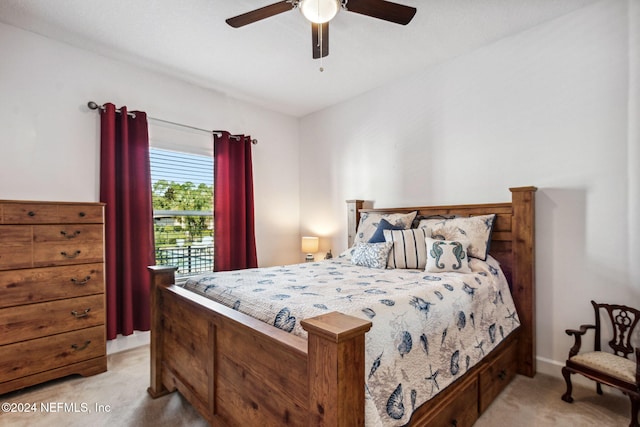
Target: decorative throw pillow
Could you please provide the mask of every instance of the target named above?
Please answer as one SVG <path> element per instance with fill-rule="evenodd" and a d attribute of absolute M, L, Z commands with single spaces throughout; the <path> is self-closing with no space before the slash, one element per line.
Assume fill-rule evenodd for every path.
<path fill-rule="evenodd" d="M 468 257 L 466 251 L 468 246 L 466 242 L 441 240 L 426 238 L 426 242 L 427 258 L 425 271 L 438 273 L 441 272 L 448 272 L 471 273 L 468 263 Z"/>
<path fill-rule="evenodd" d="M 413 221 L 412 224 L 411 228 L 419 228 L 419 225 L 420 221 L 428 219 L 434 219 L 439 220 L 448 219 L 452 219 L 457 217 L 457 215 L 416 215 L 416 216 Z"/>
<path fill-rule="evenodd" d="M 486 215 L 469 217 L 458 217 L 450 219 L 425 219 L 420 221 L 418 228 L 431 228 L 432 237 L 455 241 L 465 240 L 469 242 L 468 255 L 485 261 L 489 251 L 491 235 L 495 214 Z"/>
<path fill-rule="evenodd" d="M 366 267 L 382 269 L 386 268 L 389 252 L 393 244 L 390 242 L 383 242 L 381 243 L 359 243 L 355 245 L 351 260 L 353 264 Z"/>
<path fill-rule="evenodd" d="M 387 242 L 392 242 L 393 246 L 391 249 L 387 263 L 387 268 L 416 269 L 424 269 L 427 261 L 426 238 L 430 238 L 431 234 L 429 229 L 423 228 L 421 229 L 397 230 L 384 230 L 384 237 Z"/>
<path fill-rule="evenodd" d="M 354 240 L 354 245 L 358 243 L 364 243 L 369 241 L 377 229 L 382 219 L 384 219 L 394 226 L 401 226 L 405 229 L 409 229 L 417 213 L 416 211 L 405 214 L 401 213 L 384 214 L 373 212 L 366 212 L 362 213 Z"/>
<path fill-rule="evenodd" d="M 353 253 L 355 249 L 355 246 L 352 247 L 347 249 L 341 253 L 339 254 L 337 258 L 347 260 L 351 260 Z"/>
<path fill-rule="evenodd" d="M 386 219 L 382 218 L 376 230 L 372 236 L 367 243 L 376 243 L 385 242 L 385 238 L 384 231 L 387 230 L 403 230 L 405 229 L 404 225 L 394 225 L 389 223 Z"/>

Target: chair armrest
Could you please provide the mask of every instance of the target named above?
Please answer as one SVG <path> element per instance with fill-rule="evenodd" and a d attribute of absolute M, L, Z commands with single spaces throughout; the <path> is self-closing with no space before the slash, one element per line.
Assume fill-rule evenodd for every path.
<path fill-rule="evenodd" d="M 581 337 L 590 329 L 595 329 L 595 325 L 581 325 L 578 330 L 572 329 L 566 329 L 566 334 L 570 336 L 573 335 L 575 340 L 574 345 L 569 352 L 569 358 L 573 357 L 579 352 L 581 345 Z"/>
<path fill-rule="evenodd" d="M 636 347 L 635 349 L 636 361 L 636 385 L 639 390 L 640 388 L 640 347 Z"/>

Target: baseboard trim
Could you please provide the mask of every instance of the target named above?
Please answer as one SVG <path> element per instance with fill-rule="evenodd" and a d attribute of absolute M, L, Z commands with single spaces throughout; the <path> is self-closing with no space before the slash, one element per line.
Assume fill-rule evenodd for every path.
<path fill-rule="evenodd" d="M 561 368 L 565 365 L 557 361 L 539 356 L 536 357 L 537 365 L 537 373 L 541 373 L 555 377 L 562 378 Z"/>
<path fill-rule="evenodd" d="M 107 341 L 107 355 L 113 354 L 128 350 L 142 346 L 149 345 L 150 341 L 150 331 L 134 331 L 133 335 L 122 336 L 124 335 L 118 335 L 116 339 Z"/>
<path fill-rule="evenodd" d="M 537 373 L 543 374 L 558 378 L 564 380 L 561 369 L 565 366 L 565 362 L 560 362 L 539 356 L 536 357 L 537 367 Z M 574 374 L 571 378 L 572 384 L 595 389 L 595 382 L 579 374 Z M 603 388 L 613 390 L 609 387 L 603 384 Z"/>

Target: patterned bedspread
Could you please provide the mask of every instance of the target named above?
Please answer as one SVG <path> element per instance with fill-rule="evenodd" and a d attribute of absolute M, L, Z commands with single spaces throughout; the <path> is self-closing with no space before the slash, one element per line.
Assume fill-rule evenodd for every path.
<path fill-rule="evenodd" d="M 184 287 L 289 332 L 304 337 L 307 333 L 300 327 L 300 320 L 332 311 L 336 311 L 373 321 L 373 326 L 366 336 L 366 426 L 400 426 L 408 422 L 414 409 L 435 395 L 477 363 L 520 324 L 507 283 L 497 261 L 490 257 L 484 262 L 473 258 L 470 263 L 473 273 L 426 273 L 422 270 L 392 269 L 384 270 L 355 266 L 347 259 L 341 258 L 312 263 L 209 274 L 188 280 Z"/>

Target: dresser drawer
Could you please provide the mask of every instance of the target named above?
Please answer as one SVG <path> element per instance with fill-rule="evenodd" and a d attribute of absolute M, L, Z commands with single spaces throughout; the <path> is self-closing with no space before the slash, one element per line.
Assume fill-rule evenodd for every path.
<path fill-rule="evenodd" d="M 104 263 L 95 263 L 56 267 L 4 271 L 0 271 L 0 308 L 31 303 L 35 303 L 80 296 L 104 293 Z"/>
<path fill-rule="evenodd" d="M 104 222 L 102 205 L 63 205 L 58 205 L 58 221 L 61 223 L 102 223 Z"/>
<path fill-rule="evenodd" d="M 91 263 L 103 261 L 103 250 L 102 241 L 94 242 L 45 243 L 38 243 L 34 244 L 34 267 L 42 267 L 60 265 L 67 265 L 81 263 Z"/>
<path fill-rule="evenodd" d="M 0 225 L 0 270 L 4 269 L 21 268 L 29 268 L 32 264 L 32 233 L 31 226 L 10 226 Z"/>
<path fill-rule="evenodd" d="M 74 363 L 104 356 L 106 343 L 104 326 L 98 326 L 85 329 L 7 345 L 0 347 L 0 383 L 33 374 L 46 371 Z"/>
<path fill-rule="evenodd" d="M 57 224 L 55 225 L 37 225 L 33 226 L 33 241 L 37 243 L 50 243 L 55 242 L 63 244 L 75 243 L 100 242 L 103 240 L 103 228 L 101 224 Z"/>
<path fill-rule="evenodd" d="M 9 343 L 29 340 L 40 337 L 104 324 L 105 320 L 104 295 L 97 295 L 26 305 L 0 309 L 0 345 L 4 345 Z"/>
<path fill-rule="evenodd" d="M 67 223 L 104 223 L 102 205 L 98 204 L 54 204 L 29 202 L 19 203 L 5 203 L 0 204 L 2 212 L 2 224 L 44 224 Z"/>
<path fill-rule="evenodd" d="M 438 412 L 433 415 L 425 425 L 436 427 L 448 427 L 452 426 L 461 427 L 465 427 L 472 426 L 478 418 L 478 405 L 477 401 L 478 393 L 478 381 L 476 375 L 469 379 L 463 379 L 467 382 L 456 396 L 455 400 L 445 406 Z"/>
<path fill-rule="evenodd" d="M 33 260 L 32 246 L 31 244 L 3 246 L 0 241 L 0 270 L 5 270 L 21 268 L 28 268 L 32 266 Z"/>
<path fill-rule="evenodd" d="M 479 407 L 480 414 L 486 410 L 486 409 L 508 384 L 516 374 L 517 364 L 517 340 L 511 340 L 503 344 L 506 346 L 497 357 L 488 363 L 481 371 L 479 375 L 480 386 Z"/>
<path fill-rule="evenodd" d="M 0 270 L 58 265 L 65 265 L 79 263 L 98 262 L 103 259 L 102 245 L 103 237 L 103 226 L 99 224 L 58 224 L 54 225 L 0 225 Z"/>
<path fill-rule="evenodd" d="M 2 209 L 3 213 L 2 220 L 3 224 L 23 224 L 46 223 L 58 218 L 58 209 L 57 205 L 49 204 L 30 203 L 27 202 L 23 203 L 10 203 L 2 204 Z"/>

